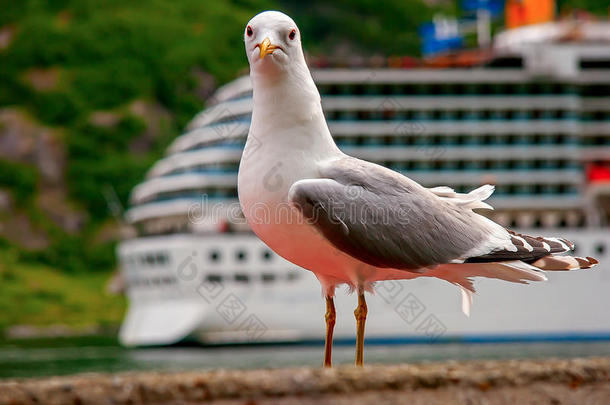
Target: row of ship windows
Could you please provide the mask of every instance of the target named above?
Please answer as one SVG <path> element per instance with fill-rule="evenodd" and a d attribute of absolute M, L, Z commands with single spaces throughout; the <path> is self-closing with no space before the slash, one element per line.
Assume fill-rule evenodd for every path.
<path fill-rule="evenodd" d="M 221 251 L 219 250 L 210 250 L 208 253 L 208 261 L 218 264 L 222 263 L 225 259 Z M 265 248 L 260 251 L 260 260 L 264 262 L 269 262 L 273 260 L 275 256 L 270 250 Z M 248 252 L 243 249 L 239 249 L 234 252 L 234 259 L 239 262 L 246 262 L 248 259 Z"/>
<path fill-rule="evenodd" d="M 225 282 L 248 283 L 259 281 L 266 283 L 270 283 L 281 280 L 292 281 L 299 280 L 300 274 L 291 271 L 281 276 L 274 273 L 262 273 L 258 275 L 254 275 L 245 273 L 236 273 L 232 275 L 220 274 L 216 273 L 208 274 L 203 278 L 207 282 L 212 282 L 221 283 Z"/>
<path fill-rule="evenodd" d="M 415 161 L 381 161 L 380 164 L 394 170 L 406 170 L 410 171 L 425 170 L 439 171 L 448 170 L 510 170 L 533 169 L 578 169 L 582 167 L 581 162 L 562 159 L 551 159 L 545 160 L 541 159 L 521 160 L 510 159 L 508 160 L 482 160 L 478 161 L 466 160 L 457 160 L 453 161 L 445 160 L 435 160 L 419 162 Z M 229 174 L 238 172 L 238 164 L 222 166 L 214 164 L 210 165 L 200 165 L 178 168 L 162 175 L 167 176 L 188 173 Z M 435 156 L 430 156 L 431 160 Z"/>
<path fill-rule="evenodd" d="M 219 141 L 215 140 L 198 143 L 187 150 L 193 151 L 205 149 L 211 147 L 218 148 L 239 149 L 243 149 L 245 146 L 245 133 L 243 138 L 234 138 L 232 139 Z M 218 139 L 224 139 L 220 134 Z"/>
<path fill-rule="evenodd" d="M 473 95 L 578 95 L 586 97 L 602 97 L 610 94 L 610 85 L 603 84 L 587 85 L 578 86 L 564 83 L 531 83 L 525 84 L 505 83 L 491 84 L 465 83 L 455 84 L 451 83 L 439 84 L 392 84 L 382 85 L 371 83 L 367 84 L 345 84 L 317 85 L 321 95 L 446 95 L 450 96 Z"/>
<path fill-rule="evenodd" d="M 391 161 L 382 162 L 382 165 L 386 166 L 395 170 L 405 170 L 409 171 L 426 170 L 440 171 L 449 170 L 510 170 L 547 169 L 577 169 L 582 167 L 579 162 L 562 159 L 552 160 L 533 159 L 531 160 L 510 160 L 500 161 L 492 160 L 470 161 L 460 160 L 456 161 L 406 162 L 389 162 Z"/>
<path fill-rule="evenodd" d="M 524 145 L 569 145 L 592 146 L 610 146 L 610 136 L 605 135 L 574 136 L 563 134 L 548 135 L 540 134 L 471 135 L 442 135 L 438 134 L 422 135 L 409 135 L 405 134 L 400 136 L 391 135 L 371 137 L 366 135 L 334 136 L 337 145 L 342 146 L 453 146 L 501 146 Z M 201 143 L 189 149 L 191 151 L 199 150 L 211 147 L 220 148 L 243 149 L 245 142 L 242 138 L 229 141 L 222 141 Z M 218 166 L 228 166 L 237 167 L 237 164 L 225 163 Z M 401 132 L 399 127 L 396 132 Z M 418 129 L 413 127 L 412 131 Z"/>
<path fill-rule="evenodd" d="M 561 211 L 557 212 L 543 211 L 528 212 L 516 211 L 495 211 L 483 213 L 489 217 L 494 221 L 509 229 L 521 228 L 526 229 L 573 228 L 581 228 L 586 226 L 587 217 L 583 212 L 577 211 Z"/>
<path fill-rule="evenodd" d="M 172 276 L 156 277 L 127 277 L 127 283 L 130 287 L 141 286 L 154 286 L 171 285 L 176 284 L 178 280 Z"/>
<path fill-rule="evenodd" d="M 214 283 L 222 283 L 233 282 L 241 284 L 246 284 L 258 282 L 265 284 L 273 283 L 279 281 L 285 281 L 292 282 L 297 280 L 301 277 L 297 272 L 291 271 L 284 275 L 280 275 L 273 273 L 263 273 L 255 275 L 244 273 L 236 273 L 231 275 L 215 273 L 206 274 L 203 278 L 203 282 Z M 150 277 L 137 277 L 129 276 L 127 280 L 128 285 L 132 287 L 139 286 L 153 286 L 172 285 L 177 283 L 178 279 L 172 276 Z"/>
<path fill-rule="evenodd" d="M 610 111 L 579 112 L 567 110 L 529 110 L 525 111 L 505 110 L 498 111 L 494 110 L 451 110 L 441 109 L 429 111 L 415 111 L 411 110 L 403 111 L 385 110 L 381 109 L 375 110 L 325 110 L 325 116 L 328 121 L 404 121 L 433 120 L 440 121 L 449 120 L 453 121 L 472 120 L 558 120 L 605 121 L 610 120 Z M 249 123 L 252 115 L 248 114 L 230 115 L 222 117 L 209 124 L 220 132 L 234 130 L 236 128 L 227 128 L 236 123 Z"/>
<path fill-rule="evenodd" d="M 143 254 L 126 256 L 124 260 L 126 265 L 132 265 L 139 264 L 139 265 L 152 267 L 157 266 L 165 266 L 169 264 L 169 255 L 164 252 L 151 252 Z M 207 257 L 209 262 L 219 264 L 226 260 L 221 250 L 215 249 L 209 249 Z M 272 261 L 275 257 L 272 251 L 267 248 L 260 249 L 259 255 L 260 261 L 268 263 Z M 247 262 L 249 258 L 248 251 L 244 249 L 238 249 L 233 252 L 234 260 L 238 262 Z"/>
<path fill-rule="evenodd" d="M 317 85 L 319 91 L 322 96 L 330 95 L 337 96 L 356 96 L 360 95 L 381 96 L 453 96 L 474 95 L 478 96 L 493 95 L 522 95 L 526 96 L 533 95 L 562 95 L 586 97 L 604 97 L 610 94 L 610 85 L 601 84 L 576 86 L 562 83 L 541 83 L 519 84 L 510 83 L 502 84 L 457 84 L 447 83 L 445 84 L 389 84 L 385 85 L 371 84 L 321 84 Z M 236 100 L 248 98 L 252 98 L 252 91 L 244 91 L 227 100 Z"/>
<path fill-rule="evenodd" d="M 259 282 L 266 284 L 284 280 L 290 282 L 298 280 L 301 274 L 292 271 L 284 275 L 280 275 L 273 273 L 263 273 L 256 275 L 245 273 L 235 273 L 231 275 L 215 273 L 206 274 L 203 278 L 203 282 L 214 283 L 219 283 L 234 282 L 240 284 L 247 284 Z M 153 277 L 128 277 L 127 282 L 130 287 L 143 286 L 167 286 L 176 284 L 178 281 L 176 277 L 172 276 L 167 276 Z M 606 254 L 606 248 L 605 243 L 600 242 L 595 245 L 594 252 L 598 259 Z M 578 254 L 579 242 L 575 242 L 575 248 L 573 254 Z"/>
<path fill-rule="evenodd" d="M 358 111 L 330 111 L 326 110 L 325 115 L 328 120 L 357 120 L 361 121 L 374 120 L 390 121 L 395 120 L 553 120 L 576 119 L 587 121 L 603 121 L 610 120 L 610 112 L 594 112 L 578 113 L 574 111 L 563 110 L 545 111 L 538 110 L 528 111 L 515 111 L 507 110 L 503 111 L 481 110 L 476 111 L 470 110 L 460 110 L 456 111 L 448 110 L 418 111 L 372 111 L 368 110 Z"/>
<path fill-rule="evenodd" d="M 137 265 L 153 267 L 154 266 L 165 266 L 169 264 L 169 257 L 167 253 L 161 252 L 156 252 L 152 253 L 149 253 L 137 255 L 135 254 L 124 257 L 124 264 L 128 266 L 132 266 Z"/>
<path fill-rule="evenodd" d="M 419 135 L 391 136 L 384 136 L 374 137 L 362 135 L 358 136 L 338 136 L 334 137 L 337 144 L 347 146 L 426 146 L 436 146 L 440 145 L 453 146 L 461 146 L 466 145 L 478 146 L 495 145 L 499 146 L 520 145 L 555 145 L 578 144 L 580 138 L 563 134 L 547 135 L 538 134 L 526 135 L 491 135 L 457 135 L 453 136 L 441 135 Z"/>

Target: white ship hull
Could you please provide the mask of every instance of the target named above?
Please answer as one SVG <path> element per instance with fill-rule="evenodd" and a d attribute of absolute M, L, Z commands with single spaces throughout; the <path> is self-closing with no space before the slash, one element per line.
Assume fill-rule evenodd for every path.
<path fill-rule="evenodd" d="M 324 305 L 319 284 L 312 273 L 298 268 L 270 252 L 255 236 L 247 234 L 190 235 L 178 234 L 136 239 L 124 242 L 119 248 L 119 255 L 128 285 L 129 309 L 120 333 L 121 342 L 126 345 L 167 345 L 191 338 L 207 344 L 276 342 L 322 340 L 324 335 Z M 460 311 L 460 292 L 456 287 L 440 280 L 423 278 L 409 281 L 388 281 L 376 285 L 376 295 L 367 297 L 369 312 L 366 334 L 368 340 L 427 341 L 463 340 L 468 341 L 542 339 L 610 339 L 610 311 L 604 310 L 610 308 L 610 269 L 604 253 L 609 236 L 604 230 L 563 230 L 554 232 L 575 241 L 580 256 L 597 256 L 601 265 L 591 270 L 548 273 L 549 282 L 521 285 L 486 279 L 477 279 L 473 310 L 469 319 Z M 352 313 L 356 303 L 356 298 L 339 288 L 336 300 L 337 309 L 336 340 L 352 340 L 355 335 L 355 321 Z"/>

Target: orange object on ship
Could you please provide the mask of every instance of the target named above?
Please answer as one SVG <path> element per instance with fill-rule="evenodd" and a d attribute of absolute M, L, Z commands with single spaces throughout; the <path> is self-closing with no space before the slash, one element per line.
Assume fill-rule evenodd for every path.
<path fill-rule="evenodd" d="M 506 27 L 510 29 L 526 25 L 536 24 L 546 22 L 553 21 L 555 14 L 555 0 L 506 0 Z"/>

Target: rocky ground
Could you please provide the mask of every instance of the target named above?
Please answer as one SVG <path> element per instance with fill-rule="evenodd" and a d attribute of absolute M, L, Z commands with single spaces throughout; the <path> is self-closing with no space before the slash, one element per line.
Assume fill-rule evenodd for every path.
<path fill-rule="evenodd" d="M 114 375 L 84 375 L 36 379 L 0 381 L 0 404 L 187 404 L 204 403 L 229 404 L 403 404 L 587 404 L 610 404 L 610 358 L 584 358 L 565 360 L 549 360 L 450 362 L 412 365 L 367 366 L 362 369 L 346 366 L 331 369 L 313 368 L 273 369 L 241 371 L 233 370 L 220 370 L 208 372 L 143 373 L 129 373 Z"/>

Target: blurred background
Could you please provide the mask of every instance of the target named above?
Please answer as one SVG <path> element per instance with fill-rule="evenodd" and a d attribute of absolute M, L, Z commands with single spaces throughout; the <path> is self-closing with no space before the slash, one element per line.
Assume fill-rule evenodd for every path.
<path fill-rule="evenodd" d="M 426 185 L 449 185 L 463 192 L 489 181 L 497 185 L 499 209 L 494 219 L 510 227 L 560 229 L 581 239 L 589 256 L 607 255 L 609 206 L 610 74 L 608 3 L 602 0 L 522 1 L 454 1 L 432 0 L 366 1 L 202 1 L 26 0 L 18 2 L 2 0 L 0 26 L 0 377 L 163 367 L 178 358 L 176 367 L 238 365 L 227 347 L 193 358 L 192 352 L 128 351 L 120 345 L 165 345 L 183 341 L 218 344 L 251 343 L 251 336 L 230 334 L 241 328 L 218 312 L 209 325 L 197 308 L 183 303 L 172 312 L 161 302 L 194 292 L 180 271 L 190 264 L 190 246 L 220 245 L 206 260 L 216 264 L 222 255 L 237 255 L 239 264 L 208 271 L 210 263 L 198 263 L 195 270 L 209 283 L 222 282 L 229 270 L 237 292 L 254 277 L 243 263 L 251 250 L 262 250 L 238 221 L 193 220 L 185 216 L 193 200 L 203 195 L 228 202 L 236 200 L 233 177 L 247 128 L 250 92 L 243 47 L 243 28 L 251 17 L 262 10 L 279 9 L 290 15 L 302 30 L 303 44 L 322 94 L 328 119 L 341 147 L 406 173 L 417 172 Z M 454 121 L 521 120 L 521 126 L 504 130 L 457 128 L 448 141 L 441 136 Z M 610 332 L 610 325 L 592 316 L 588 324 L 549 328 L 539 333 L 561 330 L 603 340 Z M 547 97 L 537 101 L 509 99 L 495 106 L 482 99 L 465 109 L 456 100 L 439 103 L 433 98 L 453 96 L 477 98 L 502 95 Z M 273 315 L 249 297 L 235 293 L 249 313 L 257 314 L 264 332 L 275 329 Z M 319 363 L 319 347 L 287 352 L 278 365 Z M 481 150 L 455 155 L 450 146 L 521 146 L 481 159 Z M 265 283 L 280 277 L 265 270 L 277 265 L 277 273 L 298 279 L 284 263 L 258 265 Z M 468 336 L 423 300 L 415 297 L 452 335 Z M 499 171 L 516 169 L 533 170 L 517 181 L 513 172 L 499 176 L 463 175 L 467 170 Z M 207 147 L 216 135 L 220 152 L 211 157 L 179 155 Z M 570 43 L 570 52 L 531 58 L 550 44 Z M 557 353 L 551 345 L 507 348 L 508 358 L 516 352 Z M 606 343 L 569 349 L 577 354 L 610 353 Z M 270 341 L 312 340 L 312 336 L 266 334 Z M 384 121 L 387 127 L 349 128 L 353 121 Z M 199 235 L 207 240 L 146 239 L 177 234 Z M 405 359 L 428 359 L 427 349 L 407 349 Z M 569 66 L 580 43 L 591 58 Z M 451 345 L 444 347 L 441 358 L 452 358 L 466 352 Z M 216 178 L 175 180 L 171 175 L 196 173 Z M 434 338 L 413 326 L 414 344 Z M 315 301 L 311 321 L 323 326 L 322 310 Z M 404 146 L 411 151 L 382 153 L 372 147 Z M 402 98 L 409 95 L 424 97 L 429 108 Z M 390 361 L 394 356 L 380 345 L 377 359 Z M 257 352 L 253 350 L 249 365 L 267 365 Z M 482 79 L 473 79 L 462 71 L 483 68 Z M 144 266 L 153 267 L 154 278 L 142 277 Z M 350 362 L 350 347 L 337 355 Z M 492 80 L 494 69 L 508 76 Z M 262 251 L 263 259 L 271 261 L 272 252 Z M 171 323 L 185 313 L 183 325 Z M 350 101 L 345 95 L 370 97 Z M 215 234 L 235 234 L 224 240 Z M 235 245 L 236 253 L 222 250 Z M 533 120 L 531 129 L 522 120 Z"/>

